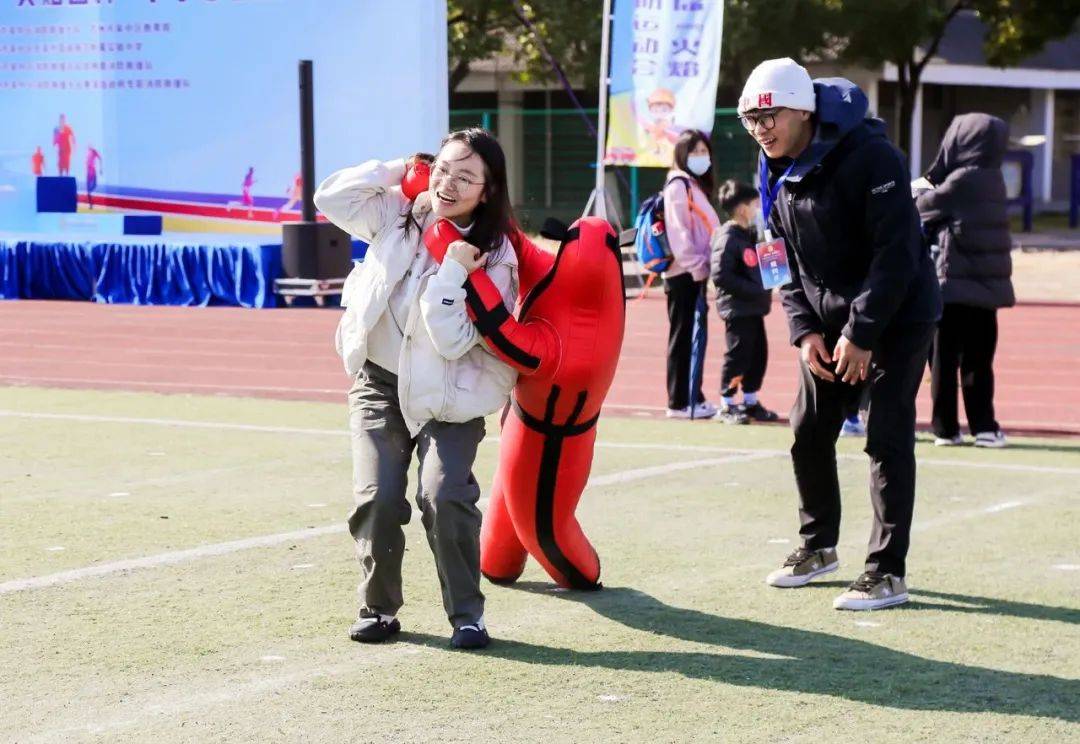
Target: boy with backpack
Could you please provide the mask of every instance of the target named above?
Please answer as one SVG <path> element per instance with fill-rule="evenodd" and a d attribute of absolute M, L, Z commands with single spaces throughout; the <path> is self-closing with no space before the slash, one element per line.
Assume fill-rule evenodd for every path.
<path fill-rule="evenodd" d="M 752 420 L 766 422 L 778 420 L 777 414 L 765 408 L 757 398 L 767 366 L 768 349 L 764 318 L 771 308 L 771 291 L 762 287 L 752 222 L 760 207 L 759 194 L 750 184 L 728 179 L 718 190 L 718 202 L 730 218 L 713 234 L 711 242 L 711 277 L 717 291 L 716 310 L 725 324 L 726 350 L 721 379 L 722 401 L 717 420 L 729 424 L 746 424 Z M 741 387 L 743 395 L 743 404 L 736 403 L 736 395 Z"/>

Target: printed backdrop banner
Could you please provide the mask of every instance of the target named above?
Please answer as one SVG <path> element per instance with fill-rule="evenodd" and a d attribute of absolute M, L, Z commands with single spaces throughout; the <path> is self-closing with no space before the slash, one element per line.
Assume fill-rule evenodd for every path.
<path fill-rule="evenodd" d="M 446 0 L 73 0 L 0 0 L 0 230 L 17 229 L 4 205 L 33 185 L 33 174 L 75 176 L 83 203 L 91 190 L 94 203 L 199 217 L 269 220 L 275 209 L 298 210 L 299 132 L 298 60 L 314 60 L 317 177 L 370 158 L 389 159 L 436 148 L 447 127 Z"/>
<path fill-rule="evenodd" d="M 716 93 L 719 77 L 724 0 L 615 0 L 613 16 L 608 136 L 605 164 L 662 167 L 671 167 L 675 141 L 683 130 L 694 128 L 710 133 L 714 122 Z"/>

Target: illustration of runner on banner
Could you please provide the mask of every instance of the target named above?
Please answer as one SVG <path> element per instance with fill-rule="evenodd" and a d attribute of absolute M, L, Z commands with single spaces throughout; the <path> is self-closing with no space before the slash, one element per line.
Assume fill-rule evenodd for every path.
<path fill-rule="evenodd" d="M 608 139 L 604 164 L 650 167 L 671 167 L 675 142 L 682 131 L 693 128 L 710 134 L 714 122 L 716 89 L 718 85 L 723 17 L 723 0 L 616 0 L 613 15 Z"/>

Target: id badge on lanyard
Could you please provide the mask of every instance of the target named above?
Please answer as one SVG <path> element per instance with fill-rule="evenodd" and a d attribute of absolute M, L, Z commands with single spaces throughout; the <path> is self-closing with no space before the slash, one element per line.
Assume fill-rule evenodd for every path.
<path fill-rule="evenodd" d="M 784 182 L 794 167 L 794 162 L 789 166 L 770 189 L 768 182 L 768 171 L 765 159 L 763 156 L 760 161 L 759 180 L 759 189 L 765 240 L 755 246 L 763 288 L 769 290 L 789 283 L 792 279 L 784 238 L 774 238 L 768 226 L 770 213 Z"/>

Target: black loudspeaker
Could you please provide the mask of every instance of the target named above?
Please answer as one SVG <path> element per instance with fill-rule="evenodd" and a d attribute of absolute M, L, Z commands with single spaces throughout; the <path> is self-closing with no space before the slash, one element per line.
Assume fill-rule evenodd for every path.
<path fill-rule="evenodd" d="M 289 278 L 318 279 L 338 279 L 346 277 L 353 268 L 351 237 L 344 231 L 329 222 L 285 222 L 283 226 L 283 239 L 282 258 L 284 275 Z"/>

